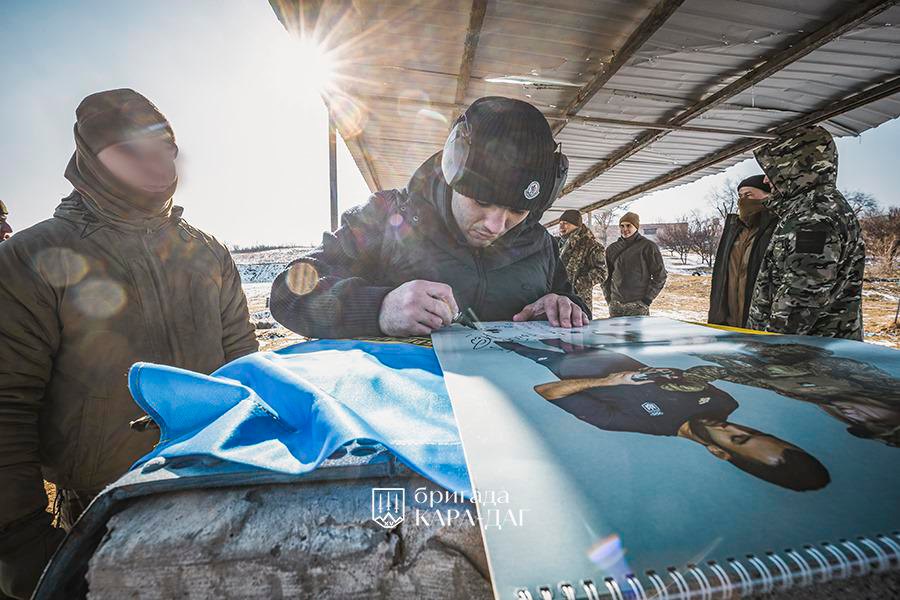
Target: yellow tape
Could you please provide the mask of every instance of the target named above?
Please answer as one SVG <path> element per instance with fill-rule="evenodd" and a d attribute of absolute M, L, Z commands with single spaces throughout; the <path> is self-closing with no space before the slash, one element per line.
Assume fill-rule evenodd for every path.
<path fill-rule="evenodd" d="M 722 330 L 746 334 L 759 335 L 782 335 L 778 333 L 754 330 L 729 326 L 696 322 L 686 321 L 682 321 L 691 324 L 700 325 L 706 327 Z"/>

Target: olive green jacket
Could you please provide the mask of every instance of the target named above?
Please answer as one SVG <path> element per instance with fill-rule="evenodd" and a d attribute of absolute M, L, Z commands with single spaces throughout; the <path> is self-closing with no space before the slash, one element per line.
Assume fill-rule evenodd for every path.
<path fill-rule="evenodd" d="M 68 489 L 96 491 L 118 478 L 157 442 L 155 434 L 131 432 L 129 422 L 142 414 L 127 390 L 127 373 L 133 362 L 148 361 L 209 373 L 229 361 L 258 349 L 239 275 L 226 247 L 182 220 L 179 206 L 157 231 L 115 227 L 87 208 L 76 191 L 57 207 L 53 217 L 21 232 L 0 246 L 0 564 L 13 538 L 21 545 L 23 533 L 10 526 L 47 506 L 42 478 Z"/>

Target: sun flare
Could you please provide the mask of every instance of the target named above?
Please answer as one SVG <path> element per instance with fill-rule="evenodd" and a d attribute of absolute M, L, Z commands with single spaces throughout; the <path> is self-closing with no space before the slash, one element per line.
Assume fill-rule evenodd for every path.
<path fill-rule="evenodd" d="M 322 45 L 312 38 L 302 38 L 297 45 L 297 56 L 299 72 L 302 81 L 321 95 L 327 95 L 335 83 L 336 67 L 334 58 Z"/>

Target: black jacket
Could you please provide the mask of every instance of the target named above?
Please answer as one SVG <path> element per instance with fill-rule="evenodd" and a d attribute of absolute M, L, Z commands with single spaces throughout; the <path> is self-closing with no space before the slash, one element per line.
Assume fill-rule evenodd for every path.
<path fill-rule="evenodd" d="M 441 175 L 440 152 L 426 161 L 416 172 L 405 189 L 378 192 L 364 205 L 346 211 L 342 217 L 342 226 L 333 233 L 325 233 L 320 246 L 290 265 L 273 283 L 271 308 L 274 318 L 290 329 L 309 337 L 332 338 L 382 335 L 377 321 L 383 299 L 393 289 L 406 282 L 419 279 L 445 283 L 451 287 L 460 309 L 471 308 L 480 320 L 509 320 L 526 305 L 551 292 L 568 296 L 590 316 L 590 310 L 574 293 L 560 260 L 557 243 L 539 222 L 541 214 L 533 213 L 489 247 L 478 249 L 468 246 L 451 213 L 451 191 Z M 299 282 L 310 276 L 315 287 L 304 295 Z M 292 270 L 300 262 L 310 266 Z"/>
<path fill-rule="evenodd" d="M 620 238 L 608 246 L 606 253 L 608 272 L 607 279 L 604 285 L 604 293 L 608 302 L 630 303 L 639 301 L 649 306 L 662 290 L 667 278 L 665 265 L 658 247 L 655 243 L 636 232 L 629 238 Z"/>
<path fill-rule="evenodd" d="M 737 403 L 729 394 L 710 385 L 701 390 L 689 391 L 675 389 L 655 384 L 617 385 L 591 388 L 549 401 L 583 421 L 607 431 L 622 431 L 674 437 L 684 423 L 696 418 L 710 418 L 724 420 L 739 407 Z M 551 371 L 561 381 L 583 378 L 601 378 L 619 372 L 647 372 L 649 366 L 623 354 L 603 349 L 578 347 L 574 350 L 562 352 L 528 346 L 513 342 L 497 342 L 499 346 L 529 359 Z M 683 376 L 683 370 L 667 369 L 677 377 Z"/>
<path fill-rule="evenodd" d="M 739 218 L 737 214 L 729 214 L 726 219 L 715 257 L 711 286 L 708 324 L 727 324 L 728 310 L 727 299 L 729 258 L 736 240 L 741 231 L 747 227 Z M 777 217 L 769 211 L 763 211 L 760 218 L 759 230 L 754 240 L 747 269 L 744 310 L 740 322 L 742 328 L 746 325 L 753 292 L 759 271 L 773 233 L 778 221 Z"/>

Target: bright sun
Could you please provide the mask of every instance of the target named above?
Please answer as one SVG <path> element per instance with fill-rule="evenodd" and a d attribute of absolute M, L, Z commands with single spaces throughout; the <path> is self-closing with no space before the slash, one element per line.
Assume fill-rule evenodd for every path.
<path fill-rule="evenodd" d="M 309 38 L 303 38 L 298 42 L 297 51 L 300 79 L 310 89 L 314 90 L 321 95 L 327 95 L 335 80 L 335 62 L 332 56 L 316 40 Z"/>

